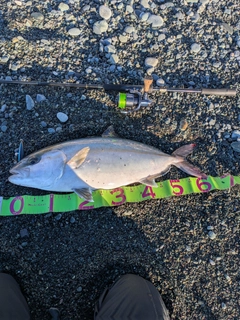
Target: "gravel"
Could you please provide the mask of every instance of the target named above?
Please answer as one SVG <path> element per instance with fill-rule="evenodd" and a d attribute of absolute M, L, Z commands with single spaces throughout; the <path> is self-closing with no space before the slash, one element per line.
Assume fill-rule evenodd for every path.
<path fill-rule="evenodd" d="M 117 207 L 61 213 L 51 213 L 40 215 L 1 217 L 0 226 L 0 269 L 15 276 L 23 290 L 32 313 L 32 319 L 49 319 L 48 308 L 53 307 L 60 309 L 63 320 L 92 319 L 95 302 L 106 286 L 111 284 L 119 275 L 129 272 L 138 274 L 150 280 L 161 293 L 173 319 L 239 320 L 239 277 L 240 253 L 239 224 L 240 220 L 239 203 L 240 187 L 235 185 L 228 190 L 216 191 L 122 205 Z M 121 83 L 142 84 L 145 74 L 152 74 L 155 86 L 175 88 L 237 88 L 239 93 L 240 40 L 239 1 L 210 0 L 188 1 L 86 1 L 41 1 L 36 3 L 31 1 L 10 0 L 1 2 L 0 17 L 0 78 L 9 80 L 93 83 Z M 169 154 L 186 143 L 195 143 L 197 147 L 189 159 L 209 175 L 220 176 L 226 174 L 239 175 L 240 151 L 240 98 L 191 94 L 169 93 L 157 93 L 148 95 L 155 103 L 136 113 L 125 115 L 119 113 L 115 101 L 118 92 L 92 91 L 49 86 L 0 85 L 0 128 L 1 150 L 0 155 L 1 195 L 7 197 L 25 194 L 42 195 L 48 192 L 13 185 L 8 182 L 9 170 L 16 161 L 16 153 L 20 139 L 24 140 L 25 155 L 56 143 L 91 136 L 99 136 L 109 125 L 113 125 L 120 136 L 154 146 Z M 173 167 L 162 179 L 176 180 L 188 176 Z M 69 119 L 64 122 L 57 117 L 61 112 Z"/>

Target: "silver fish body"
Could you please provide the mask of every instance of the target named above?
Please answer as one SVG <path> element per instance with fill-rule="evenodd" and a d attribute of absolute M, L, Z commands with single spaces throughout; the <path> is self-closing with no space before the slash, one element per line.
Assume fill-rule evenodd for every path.
<path fill-rule="evenodd" d="M 172 164 L 187 172 L 196 176 L 203 177 L 204 175 L 200 170 L 189 163 L 183 157 L 192 151 L 194 145 L 188 145 L 180 148 L 171 155 L 166 154 L 155 148 L 141 143 L 119 138 L 111 137 L 95 138 L 86 138 L 62 143 L 45 148 L 26 157 L 10 170 L 11 175 L 9 181 L 18 185 L 52 191 L 61 192 L 69 192 L 74 191 L 80 196 L 88 200 L 92 201 L 92 191 L 96 189 L 113 189 L 117 187 L 128 185 L 138 182 L 143 183 L 147 185 L 156 186 L 155 179 L 167 172 Z"/>

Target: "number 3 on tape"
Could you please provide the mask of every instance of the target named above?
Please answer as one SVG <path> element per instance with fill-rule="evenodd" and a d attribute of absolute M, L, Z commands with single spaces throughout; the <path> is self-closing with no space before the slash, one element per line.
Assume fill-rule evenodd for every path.
<path fill-rule="evenodd" d="M 116 205 L 115 206 L 123 204 L 126 202 L 126 197 L 124 191 L 124 189 L 122 188 L 117 188 L 115 189 L 110 192 L 112 195 L 116 193 L 118 194 L 115 195 L 115 199 L 120 199 L 117 201 L 112 200 L 112 205 Z"/>

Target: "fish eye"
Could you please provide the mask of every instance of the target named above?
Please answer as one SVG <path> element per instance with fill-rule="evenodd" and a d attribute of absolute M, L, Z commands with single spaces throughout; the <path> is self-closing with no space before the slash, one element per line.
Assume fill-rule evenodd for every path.
<path fill-rule="evenodd" d="M 33 165 L 39 162 L 40 161 L 40 157 L 33 157 L 29 159 L 28 162 L 29 165 Z"/>

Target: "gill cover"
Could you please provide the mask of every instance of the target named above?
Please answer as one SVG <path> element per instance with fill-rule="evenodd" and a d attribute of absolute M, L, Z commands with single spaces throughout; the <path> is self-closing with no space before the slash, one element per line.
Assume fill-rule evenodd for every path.
<path fill-rule="evenodd" d="M 51 150 L 44 153 L 37 152 L 23 159 L 14 167 L 9 171 L 13 175 L 9 177 L 9 181 L 15 184 L 28 187 L 33 187 L 41 189 L 49 189 L 58 180 L 62 177 L 67 159 L 65 153 L 61 150 L 54 149 L 56 150 Z"/>

